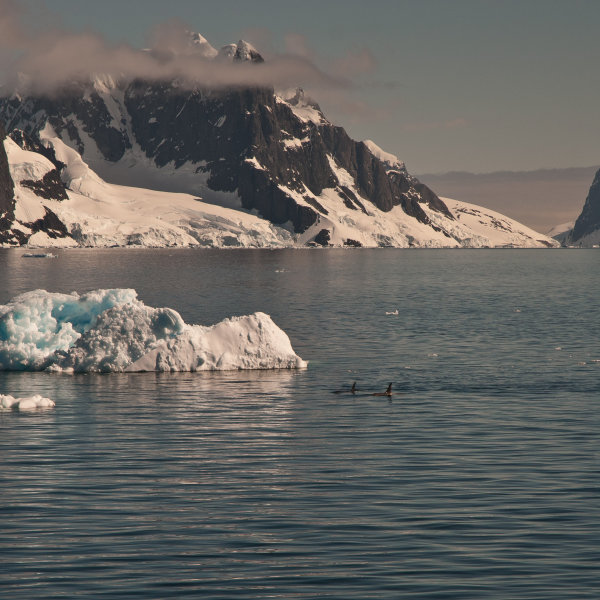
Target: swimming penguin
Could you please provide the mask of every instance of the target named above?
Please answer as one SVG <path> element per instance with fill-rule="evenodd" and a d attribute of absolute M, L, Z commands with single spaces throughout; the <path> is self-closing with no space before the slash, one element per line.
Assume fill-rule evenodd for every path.
<path fill-rule="evenodd" d="M 331 392 L 335 394 L 350 393 L 355 394 L 357 390 L 356 386 L 356 382 L 353 382 L 353 383 L 350 389 L 335 390 L 335 391 Z"/>
<path fill-rule="evenodd" d="M 392 396 L 392 383 L 389 383 L 388 387 L 385 392 L 381 393 L 374 393 L 371 395 L 376 396 Z"/>

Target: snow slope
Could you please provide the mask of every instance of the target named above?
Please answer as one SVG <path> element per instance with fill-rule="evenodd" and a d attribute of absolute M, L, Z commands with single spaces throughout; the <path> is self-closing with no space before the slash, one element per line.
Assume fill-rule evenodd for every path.
<path fill-rule="evenodd" d="M 189 194 L 163 192 L 110 184 L 104 181 L 83 161 L 78 153 L 59 139 L 50 137 L 45 140 L 54 149 L 57 159 L 67 165 L 60 174 L 67 188 L 69 199 L 60 201 L 43 199 L 19 183 L 24 179 L 40 179 L 55 166 L 38 153 L 25 151 L 9 138 L 3 142 L 9 159 L 11 174 L 15 183 L 16 217 L 20 222 L 20 230 L 27 231 L 23 224 L 44 217 L 44 207 L 51 209 L 67 227 L 72 238 L 51 239 L 43 232 L 35 233 L 27 242 L 30 247 L 101 246 L 118 246 L 135 245 L 156 247 L 171 246 L 237 247 L 284 247 L 292 244 L 291 236 L 285 229 L 277 228 L 267 221 L 247 212 L 206 203 Z"/>
<path fill-rule="evenodd" d="M 446 198 L 442 198 L 456 218 L 456 225 L 448 231 L 453 235 L 458 234 L 461 238 L 463 247 L 489 247 L 493 248 L 508 247 L 524 247 L 528 248 L 545 247 L 557 247 L 559 243 L 547 236 L 537 232 L 518 222 L 499 213 L 480 206 Z M 436 215 L 429 213 L 430 218 L 435 222 Z M 465 237 L 468 231 L 472 232 L 472 238 Z"/>
<path fill-rule="evenodd" d="M 54 165 L 46 158 L 38 153 L 23 150 L 13 141 L 7 137 L 4 142 L 4 146 L 9 163 L 10 174 L 15 185 L 14 191 L 15 199 L 15 218 L 18 222 L 15 229 L 28 233 L 32 231 L 22 224 L 33 222 L 44 217 L 45 213 L 44 207 L 40 197 L 30 188 L 20 183 L 24 181 L 33 181 L 42 180 L 45 175 L 54 169 Z M 61 245 L 59 242 L 51 245 Z M 75 245 L 69 242 L 68 245 Z"/>
<path fill-rule="evenodd" d="M 54 293 L 38 290 L 19 295 L 6 305 L 0 306 L 0 370 L 76 372 L 177 371 L 295 368 L 303 368 L 307 365 L 293 350 L 287 335 L 265 313 L 227 319 L 210 327 L 186 324 L 177 312 L 169 308 L 154 308 L 143 305 L 133 289 L 94 290 L 83 295 Z"/>

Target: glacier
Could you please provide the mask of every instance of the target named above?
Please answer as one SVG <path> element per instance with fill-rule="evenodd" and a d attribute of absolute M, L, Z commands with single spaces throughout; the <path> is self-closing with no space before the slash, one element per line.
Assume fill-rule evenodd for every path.
<path fill-rule="evenodd" d="M 65 372 L 69 373 L 92 372 L 188 371 L 254 369 L 305 368 L 308 364 L 293 351 L 288 335 L 274 323 L 269 315 L 259 312 L 246 316 L 228 318 L 212 326 L 187 325 L 178 312 L 170 308 L 156 308 L 144 305 L 134 289 L 98 289 L 80 295 L 75 292 L 69 294 L 35 290 L 17 296 L 7 304 L 0 306 L 0 370 Z"/>

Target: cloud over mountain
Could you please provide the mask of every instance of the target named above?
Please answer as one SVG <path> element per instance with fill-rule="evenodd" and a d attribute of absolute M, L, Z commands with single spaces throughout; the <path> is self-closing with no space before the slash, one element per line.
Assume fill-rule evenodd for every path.
<path fill-rule="evenodd" d="M 199 81 L 207 87 L 216 88 L 243 86 L 271 86 L 282 88 L 299 86 L 328 89 L 346 89 L 352 87 L 351 80 L 343 74 L 334 75 L 321 69 L 309 55 L 305 43 L 288 44 L 290 53 L 272 53 L 267 61 L 248 65 L 244 61 L 226 60 L 227 53 L 207 53 L 190 43 L 188 26 L 182 22 L 172 21 L 161 24 L 149 34 L 151 49 L 139 49 L 127 44 L 113 44 L 96 32 L 71 32 L 57 28 L 39 32 L 26 27 L 27 15 L 13 0 L 0 0 L 0 47 L 3 51 L 1 67 L 8 85 L 16 85 L 21 73 L 26 73 L 31 92 L 48 92 L 66 83 L 97 73 L 125 79 L 140 78 L 158 80 L 178 78 L 184 86 L 187 81 L 193 86 Z"/>

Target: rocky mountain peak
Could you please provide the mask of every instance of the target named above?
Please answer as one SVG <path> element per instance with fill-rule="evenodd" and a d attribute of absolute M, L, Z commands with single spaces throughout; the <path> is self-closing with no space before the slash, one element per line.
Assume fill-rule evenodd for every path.
<path fill-rule="evenodd" d="M 567 241 L 568 244 L 575 244 L 590 245 L 600 243 L 600 170 L 598 170 L 595 176 L 581 213 L 576 221 L 573 229 Z"/>
<path fill-rule="evenodd" d="M 320 111 L 320 107 L 316 101 L 310 97 L 306 95 L 304 90 L 300 87 L 298 87 L 290 94 L 284 94 L 286 100 L 290 105 L 295 106 L 301 106 L 310 107 Z"/>
<path fill-rule="evenodd" d="M 203 57 L 209 59 L 214 59 L 218 54 L 218 52 L 200 33 L 187 31 L 189 48 L 192 52 L 198 54 Z"/>
<path fill-rule="evenodd" d="M 222 47 L 218 54 L 218 57 L 223 59 L 240 62 L 264 63 L 264 59 L 254 46 L 244 40 L 241 40 L 236 43 L 229 44 Z"/>

